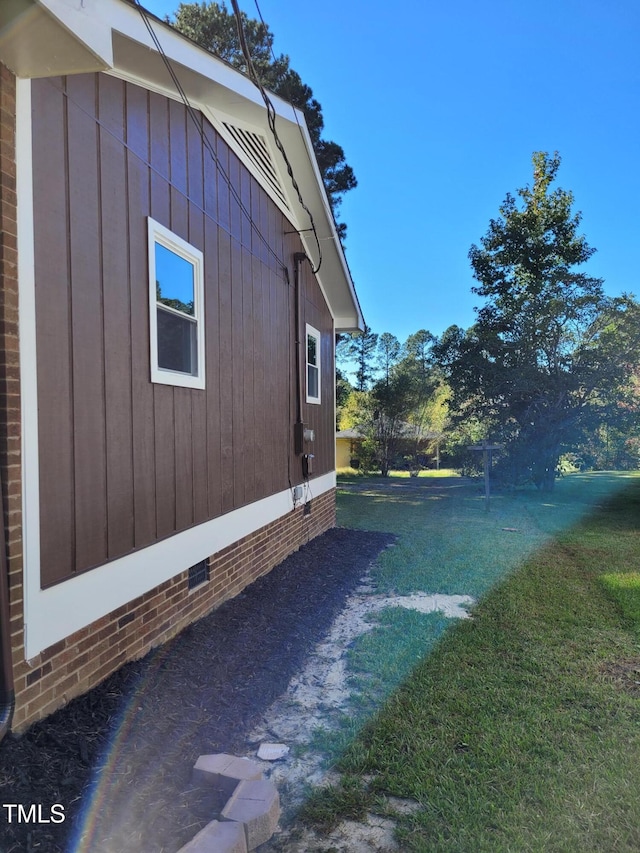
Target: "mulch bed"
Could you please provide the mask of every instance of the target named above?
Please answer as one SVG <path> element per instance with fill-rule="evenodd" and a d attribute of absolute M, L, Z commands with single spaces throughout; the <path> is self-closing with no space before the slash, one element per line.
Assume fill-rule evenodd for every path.
<path fill-rule="evenodd" d="M 22 737 L 7 736 L 0 745 L 0 803 L 42 804 L 42 819 L 49 818 L 52 804 L 62 804 L 66 820 L 62 823 L 30 823 L 8 822 L 5 807 L 0 814 L 0 853 L 61 853 L 79 850 L 96 853 L 174 853 L 215 816 L 220 804 L 215 792 L 205 792 L 191 786 L 191 770 L 199 754 L 221 752 L 244 753 L 248 733 L 302 665 L 380 551 L 395 541 L 392 535 L 336 528 L 313 540 L 239 595 L 142 660 L 125 666 L 99 686 L 28 730 Z"/>

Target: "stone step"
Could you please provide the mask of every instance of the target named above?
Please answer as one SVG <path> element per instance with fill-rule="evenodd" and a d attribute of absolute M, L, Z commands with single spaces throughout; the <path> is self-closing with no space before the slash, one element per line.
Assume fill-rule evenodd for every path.
<path fill-rule="evenodd" d="M 243 823 L 246 835 L 247 849 L 249 852 L 269 840 L 276 829 L 280 813 L 279 795 L 277 789 L 270 781 L 242 781 L 237 786 L 233 794 L 221 812 L 221 817 L 226 820 Z"/>
<path fill-rule="evenodd" d="M 192 778 L 195 783 L 213 786 L 221 789 L 229 796 L 233 793 L 239 782 L 251 780 L 262 780 L 262 773 L 260 767 L 257 763 L 248 759 L 222 753 L 221 754 L 201 755 L 194 766 Z"/>
<path fill-rule="evenodd" d="M 181 848 L 177 853 L 247 853 L 246 833 L 242 824 L 229 822 L 221 822 L 214 820 L 208 824 L 186 845 Z"/>

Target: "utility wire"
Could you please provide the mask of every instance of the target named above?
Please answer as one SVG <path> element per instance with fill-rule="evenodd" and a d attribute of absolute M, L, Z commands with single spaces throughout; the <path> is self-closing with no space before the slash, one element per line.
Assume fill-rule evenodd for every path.
<path fill-rule="evenodd" d="M 259 19 L 266 31 L 268 28 L 264 20 L 258 0 L 254 0 Z M 327 191 L 327 199 L 329 202 L 329 208 L 333 222 L 337 232 L 338 225 L 331 201 Z M 304 136 L 302 128 L 299 121 L 297 111 L 294 112 L 294 113 L 301 137 L 304 142 Z M 271 42 L 270 47 L 271 54 L 275 63 L 277 60 L 273 46 Z M 332 236 L 320 239 L 326 241 L 330 240 L 336 243 L 336 237 L 332 235 Z M 341 239 L 338 237 L 337 241 L 342 249 L 343 248 Z"/>
<path fill-rule="evenodd" d="M 170 60 L 166 54 L 152 26 L 145 9 L 139 0 L 134 1 L 147 30 L 172 80 L 189 115 L 195 126 L 203 144 L 229 188 L 232 195 L 238 204 L 242 212 L 247 218 L 253 230 L 282 269 L 286 270 L 286 265 L 273 249 L 258 227 L 251 214 L 242 201 L 241 197 L 219 159 L 214 147 L 204 133 L 201 122 L 195 110 L 191 104 Z"/>
<path fill-rule="evenodd" d="M 236 0 L 230 0 L 236 18 L 236 22 L 240 44 L 246 62 L 249 75 L 261 94 L 267 110 L 268 125 L 274 138 L 275 143 L 285 162 L 286 167 L 300 204 L 308 215 L 317 245 L 318 251 L 318 263 L 315 269 L 311 263 L 313 273 L 317 275 L 322 263 L 322 251 L 313 216 L 303 199 L 299 186 L 295 178 L 292 167 L 282 143 L 278 135 L 275 124 L 276 112 L 272 102 L 268 95 L 254 66 L 245 36 L 240 9 Z"/>
<path fill-rule="evenodd" d="M 268 28 L 266 24 L 262 15 L 258 0 L 254 0 L 257 12 L 261 23 L 266 31 Z M 273 43 L 271 43 L 270 48 L 271 54 L 275 63 L 277 60 L 273 47 Z"/>

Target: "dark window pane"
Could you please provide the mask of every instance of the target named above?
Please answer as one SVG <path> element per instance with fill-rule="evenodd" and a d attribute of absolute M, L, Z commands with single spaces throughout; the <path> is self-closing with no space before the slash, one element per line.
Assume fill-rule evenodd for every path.
<path fill-rule="evenodd" d="M 311 335 L 307 335 L 307 360 L 308 364 L 313 365 L 317 365 L 317 341 L 315 337 Z"/>
<path fill-rule="evenodd" d="M 157 312 L 158 362 L 159 368 L 171 370 L 197 376 L 197 324 L 189 319 L 158 307 Z"/>
<path fill-rule="evenodd" d="M 319 395 L 318 390 L 318 368 L 309 363 L 307 370 L 308 370 L 307 385 L 307 395 L 311 398 L 318 398 Z"/>

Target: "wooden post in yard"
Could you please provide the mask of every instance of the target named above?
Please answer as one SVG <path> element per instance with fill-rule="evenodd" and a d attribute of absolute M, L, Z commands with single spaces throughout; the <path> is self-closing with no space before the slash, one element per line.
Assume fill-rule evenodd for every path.
<path fill-rule="evenodd" d="M 481 445 L 468 446 L 467 449 L 484 453 L 483 454 L 484 484 L 485 484 L 485 508 L 486 512 L 490 512 L 490 472 L 492 461 L 492 452 L 502 448 L 502 445 L 496 444 L 490 444 L 485 438 Z"/>

